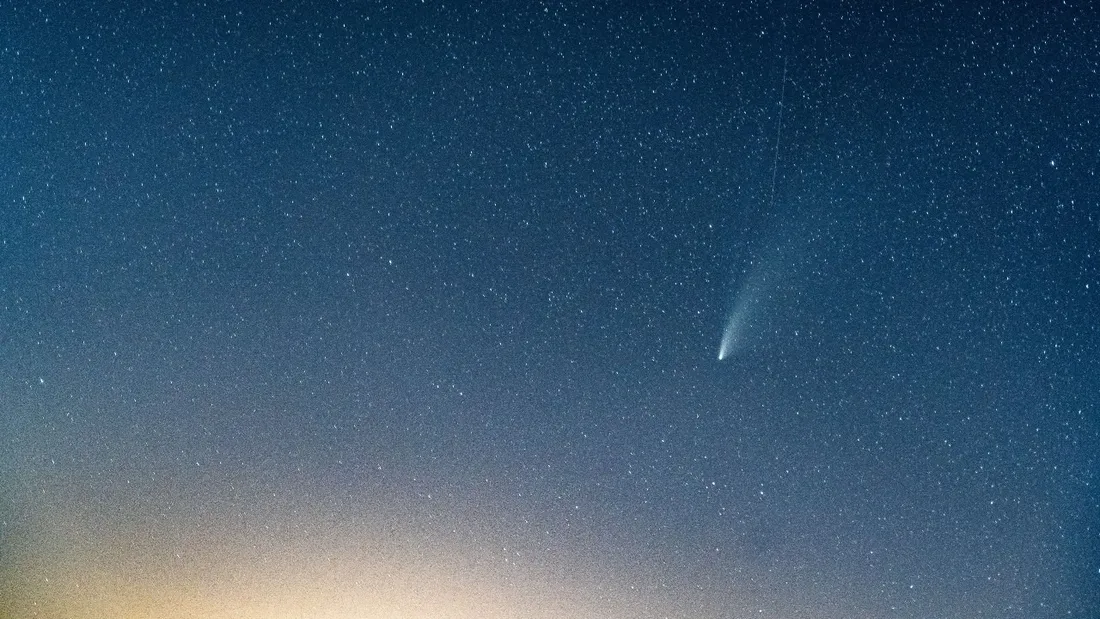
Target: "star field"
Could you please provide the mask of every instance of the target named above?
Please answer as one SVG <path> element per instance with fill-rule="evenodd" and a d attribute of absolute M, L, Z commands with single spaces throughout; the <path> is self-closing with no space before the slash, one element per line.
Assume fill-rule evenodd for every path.
<path fill-rule="evenodd" d="M 0 362 L 0 615 L 15 617 L 885 617 L 1093 617 L 1100 608 L 1100 409 L 1100 177 L 1100 22 L 1088 4 L 891 2 L 879 6 L 797 2 L 644 4 L 331 1 L 155 5 L 10 2 L 0 9 Z"/>

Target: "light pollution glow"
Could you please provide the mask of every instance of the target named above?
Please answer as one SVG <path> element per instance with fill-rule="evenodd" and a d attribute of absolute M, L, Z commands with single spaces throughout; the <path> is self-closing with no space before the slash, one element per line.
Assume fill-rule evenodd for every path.
<path fill-rule="evenodd" d="M 11 475 L 0 479 L 0 618 L 56 618 L 328 618 L 447 619 L 512 617 L 549 618 L 691 618 L 824 619 L 851 615 L 848 609 L 825 608 L 813 582 L 778 569 L 774 576 L 752 559 L 716 549 L 683 551 L 629 528 L 630 519 L 593 503 L 579 510 L 572 501 L 558 510 L 545 500 L 521 499 L 494 484 L 420 479 L 392 471 L 361 471 L 357 476 L 329 478 L 279 468 L 262 456 L 219 467 L 147 453 L 141 459 L 106 435 L 75 426 L 49 435 L 33 424 L 12 434 Z M 63 465 L 45 437 L 56 435 L 58 444 L 100 446 L 95 458 Z"/>
<path fill-rule="evenodd" d="M 239 502 L 215 501 L 216 507 L 183 514 L 85 498 L 37 505 L 0 568 L 0 617 L 231 618 L 361 618 L 630 617 L 667 615 L 669 607 L 631 580 L 590 562 L 581 568 L 576 557 L 518 539 L 522 531 L 474 530 L 447 506 L 449 521 L 432 524 L 402 508 L 382 510 L 368 517 L 342 510 L 336 515 L 314 496 L 280 504 L 254 496 Z M 497 524 L 500 519 L 486 515 L 481 521 Z"/>
<path fill-rule="evenodd" d="M 13 550 L 0 566 L 0 617 L 159 619 L 275 619 L 308 617 L 334 619 L 492 619 L 500 617 L 550 618 L 797 617 L 812 619 L 839 616 L 799 602 L 798 592 L 785 591 L 786 602 L 760 604 L 760 592 L 689 582 L 644 560 L 630 563 L 631 550 L 600 547 L 599 541 L 584 551 L 570 542 L 557 549 L 542 542 L 545 532 L 501 523 L 501 515 L 465 510 L 441 504 L 440 520 L 433 525 L 404 508 L 382 509 L 369 517 L 327 508 L 328 502 L 300 492 L 293 499 L 249 496 L 238 502 L 216 499 L 196 512 L 169 514 L 144 506 L 69 496 L 63 502 L 39 502 L 4 550 Z M 608 554 L 629 560 L 607 560 Z M 478 522 L 492 523 L 482 531 Z"/>

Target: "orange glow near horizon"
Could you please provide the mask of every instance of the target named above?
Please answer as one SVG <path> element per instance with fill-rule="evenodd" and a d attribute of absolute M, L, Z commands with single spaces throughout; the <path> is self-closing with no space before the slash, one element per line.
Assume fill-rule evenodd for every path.
<path fill-rule="evenodd" d="M 33 526 L 23 531 L 1 573 L 0 617 L 91 618 L 317 618 L 406 619 L 525 617 L 536 618 L 657 616 L 653 598 L 604 567 L 585 565 L 575 556 L 551 550 L 531 551 L 513 533 L 494 531 L 459 532 L 448 540 L 439 530 L 391 513 L 360 518 L 325 518 L 317 508 L 292 516 L 269 505 L 255 506 L 247 517 L 226 512 L 178 517 L 118 506 L 112 514 L 101 503 L 93 509 L 72 503 L 38 507 Z"/>

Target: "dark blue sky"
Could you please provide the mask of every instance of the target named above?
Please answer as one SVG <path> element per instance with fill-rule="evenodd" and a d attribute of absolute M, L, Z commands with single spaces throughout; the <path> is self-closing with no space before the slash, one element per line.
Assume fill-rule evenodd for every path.
<path fill-rule="evenodd" d="M 1088 3 L 806 3 L 507 4 L 474 2 L 201 4 L 141 7 L 133 3 L 9 3 L 0 10 L 0 542 L 0 615 L 130 613 L 122 616 L 348 616 L 1090 617 L 1100 610 L 1100 414 L 1094 396 L 1100 389 L 1100 21 Z M 718 362 L 719 341 L 735 328 L 737 352 Z"/>

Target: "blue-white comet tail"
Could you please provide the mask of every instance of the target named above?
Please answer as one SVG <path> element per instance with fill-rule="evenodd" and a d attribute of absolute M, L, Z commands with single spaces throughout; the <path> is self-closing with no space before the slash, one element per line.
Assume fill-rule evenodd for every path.
<path fill-rule="evenodd" d="M 739 304 L 731 313 L 727 321 L 720 343 L 718 354 L 718 360 L 721 361 L 738 351 L 743 339 L 743 332 L 748 312 L 747 304 Z"/>
<path fill-rule="evenodd" d="M 724 328 L 718 351 L 718 361 L 724 360 L 744 350 L 749 344 L 749 337 L 761 305 L 769 295 L 769 289 L 775 277 L 767 269 L 756 266 L 750 273 L 747 280 L 738 291 Z"/>

